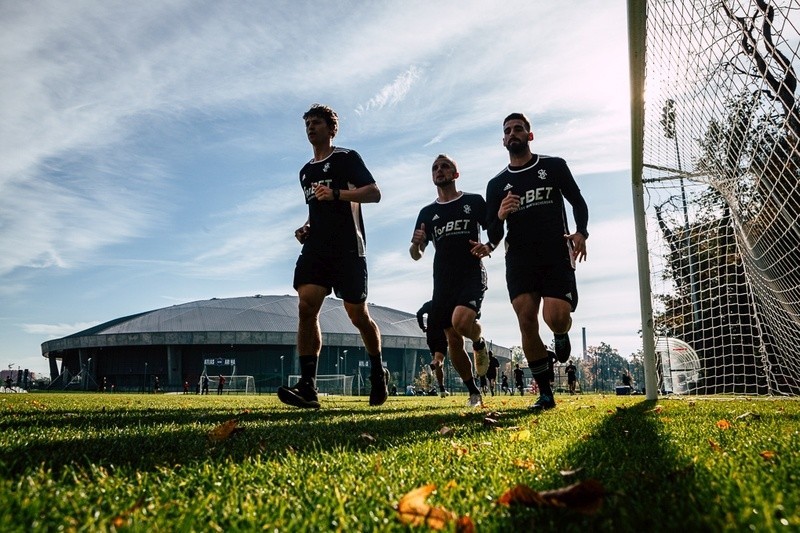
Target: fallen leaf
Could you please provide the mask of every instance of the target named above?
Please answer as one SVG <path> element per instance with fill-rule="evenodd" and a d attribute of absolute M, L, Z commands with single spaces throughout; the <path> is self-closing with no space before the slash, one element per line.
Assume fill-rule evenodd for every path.
<path fill-rule="evenodd" d="M 765 460 L 769 461 L 774 460 L 777 456 L 776 452 L 772 451 L 765 450 L 759 453 L 759 455 Z"/>
<path fill-rule="evenodd" d="M 493 411 L 486 414 L 487 417 L 495 419 L 499 419 L 502 415 L 501 413 L 496 411 Z"/>
<path fill-rule="evenodd" d="M 596 513 L 602 505 L 605 493 L 602 484 L 598 481 L 590 479 L 560 489 L 538 492 L 525 485 L 520 484 L 509 490 L 500 497 L 498 503 L 505 505 L 519 504 L 529 507 L 543 507 L 568 508 L 587 515 Z"/>
<path fill-rule="evenodd" d="M 583 468 L 576 468 L 578 469 L 568 470 L 562 470 L 559 472 L 561 476 L 566 477 L 574 476 L 583 470 Z"/>
<path fill-rule="evenodd" d="M 433 507 L 426 502 L 427 497 L 436 489 L 436 484 L 429 484 L 424 486 L 414 489 L 402 497 L 398 503 L 396 509 L 399 514 L 399 518 L 402 523 L 414 526 L 420 526 L 424 525 L 432 529 L 439 530 L 444 529 L 450 522 L 456 518 L 455 514 L 442 508 Z"/>
<path fill-rule="evenodd" d="M 456 481 L 452 479 L 446 484 L 445 489 L 452 489 L 457 487 L 458 486 Z"/>
<path fill-rule="evenodd" d="M 740 415 L 735 418 L 737 420 L 743 420 L 748 418 L 752 418 L 756 420 L 760 419 L 761 417 L 759 414 L 751 412 L 747 412 Z"/>
<path fill-rule="evenodd" d="M 663 410 L 663 406 L 659 405 L 652 409 L 652 412 L 654 412 L 657 414 L 661 413 Z"/>
<path fill-rule="evenodd" d="M 720 445 L 711 439 L 708 439 L 708 442 L 712 450 L 717 452 L 722 451 L 722 449 Z"/>
<path fill-rule="evenodd" d="M 511 442 L 515 442 L 526 441 L 530 439 L 531 433 L 529 430 L 525 429 L 515 433 L 512 433 L 509 438 Z"/>
<path fill-rule="evenodd" d="M 231 419 L 217 426 L 208 432 L 208 437 L 213 442 L 220 442 L 229 438 L 233 435 L 243 430 L 243 428 L 237 427 L 238 421 L 237 419 Z"/>
<path fill-rule="evenodd" d="M 724 419 L 720 419 L 722 420 L 717 421 L 716 425 L 719 429 L 723 430 L 727 430 L 731 428 L 731 424 L 726 420 Z"/>
<path fill-rule="evenodd" d="M 498 420 L 493 418 L 487 417 L 486 416 L 483 420 L 483 425 L 486 427 L 494 427 L 498 425 Z"/>
<path fill-rule="evenodd" d="M 522 459 L 516 458 L 513 462 L 514 466 L 516 466 L 528 470 L 536 470 L 536 464 L 533 460 L 527 459 Z"/>
<path fill-rule="evenodd" d="M 133 505 L 124 511 L 115 516 L 111 519 L 111 523 L 114 528 L 120 529 L 128 525 L 130 515 L 143 506 L 145 499 L 144 495 L 141 495 Z"/>
<path fill-rule="evenodd" d="M 469 516 L 462 516 L 457 519 L 456 524 L 456 533 L 473 533 L 476 531 L 473 522 Z"/>
<path fill-rule="evenodd" d="M 374 443 L 378 440 L 376 438 L 368 433 L 365 432 L 360 434 L 360 438 L 364 441 L 370 444 Z"/>

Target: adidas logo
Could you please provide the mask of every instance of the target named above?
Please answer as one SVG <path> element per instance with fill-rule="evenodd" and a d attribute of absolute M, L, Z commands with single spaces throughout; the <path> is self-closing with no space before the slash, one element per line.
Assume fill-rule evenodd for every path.
<path fill-rule="evenodd" d="M 477 303 L 473 300 L 468 303 L 472 306 L 477 306 Z"/>
<path fill-rule="evenodd" d="M 434 221 L 438 220 L 440 217 L 439 218 L 438 214 L 435 214 L 432 219 Z"/>
<path fill-rule="evenodd" d="M 509 190 L 513 188 L 511 184 L 506 184 L 503 190 L 505 191 Z"/>
<path fill-rule="evenodd" d="M 571 292 L 565 294 L 565 298 L 567 298 L 567 300 L 572 301 L 572 296 Z"/>

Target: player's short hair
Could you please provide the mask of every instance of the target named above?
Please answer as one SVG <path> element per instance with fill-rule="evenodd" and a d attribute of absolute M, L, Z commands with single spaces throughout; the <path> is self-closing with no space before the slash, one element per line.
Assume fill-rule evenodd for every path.
<path fill-rule="evenodd" d="M 443 159 L 451 163 L 455 171 L 458 172 L 457 164 L 453 158 L 446 154 L 438 154 L 434 161 L 435 162 L 438 160 Z"/>
<path fill-rule="evenodd" d="M 321 104 L 315 103 L 310 108 L 303 116 L 303 121 L 312 116 L 316 116 L 324 119 L 331 132 L 332 139 L 338 132 L 338 115 L 331 107 Z"/>
<path fill-rule="evenodd" d="M 510 114 L 504 119 L 503 124 L 504 125 L 510 120 L 516 119 L 521 120 L 525 123 L 526 131 L 531 131 L 531 124 L 529 120 L 523 113 L 519 113 L 515 112 Z"/>

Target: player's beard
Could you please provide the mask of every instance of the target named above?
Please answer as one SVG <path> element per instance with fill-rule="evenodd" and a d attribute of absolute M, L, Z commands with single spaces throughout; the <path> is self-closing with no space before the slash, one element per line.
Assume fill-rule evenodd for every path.
<path fill-rule="evenodd" d="M 520 141 L 513 141 L 515 142 L 510 142 L 506 144 L 507 150 L 513 155 L 517 156 L 526 154 L 527 148 L 527 143 Z"/>

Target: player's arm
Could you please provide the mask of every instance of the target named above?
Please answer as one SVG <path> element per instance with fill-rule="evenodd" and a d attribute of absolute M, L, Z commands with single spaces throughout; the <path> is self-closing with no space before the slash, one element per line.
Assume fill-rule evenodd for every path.
<path fill-rule="evenodd" d="M 487 220 L 487 206 L 482 197 L 480 200 L 475 203 L 474 208 L 476 214 L 477 226 L 477 240 L 469 240 L 470 247 L 470 253 L 475 256 L 481 258 L 486 257 L 490 257 L 491 252 L 497 247 L 489 240 L 483 243 L 481 241 L 481 228 L 486 228 L 488 223 Z"/>
<path fill-rule="evenodd" d="M 307 219 L 306 222 L 299 228 L 295 230 L 294 234 L 296 239 L 302 244 L 304 243 L 308 236 L 310 231 L 310 225 Z"/>
<path fill-rule="evenodd" d="M 571 204 L 576 225 L 576 232 L 563 236 L 572 242 L 573 246 L 573 256 L 576 261 L 580 262 L 585 260 L 587 256 L 586 240 L 589 235 L 587 228 L 588 222 L 588 207 L 572 175 L 565 164 L 566 171 L 562 179 L 560 186 L 563 197 Z"/>
<path fill-rule="evenodd" d="M 486 199 L 486 222 L 485 227 L 487 231 L 487 242 L 492 249 L 496 248 L 504 236 L 504 221 L 498 217 L 502 199 L 502 191 L 496 189 L 491 180 L 487 186 Z"/>

